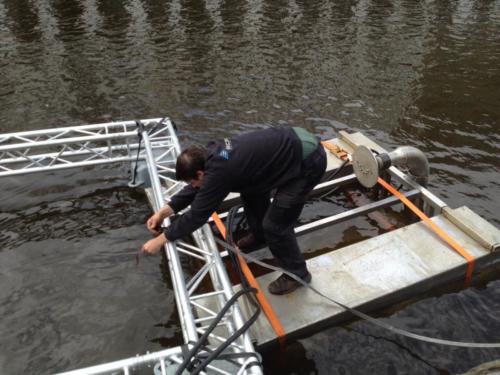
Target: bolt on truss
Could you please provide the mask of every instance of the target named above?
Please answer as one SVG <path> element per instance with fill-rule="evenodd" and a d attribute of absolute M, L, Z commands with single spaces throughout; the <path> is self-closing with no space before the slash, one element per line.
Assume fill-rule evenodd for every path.
<path fill-rule="evenodd" d="M 147 166 L 152 187 L 154 210 L 160 209 L 184 184 L 173 179 L 176 159 L 180 152 L 180 146 L 171 121 L 167 117 L 137 121 L 128 121 L 13 133 L 0 135 L 0 177 L 42 172 L 129 161 L 144 161 Z M 210 227 L 206 224 L 192 235 L 193 244 L 180 241 L 166 244 L 165 248 L 185 344 L 184 352 L 180 347 L 69 372 L 68 374 L 109 374 L 119 372 L 126 374 L 142 368 L 152 370 L 156 374 L 173 373 L 183 360 L 183 353 L 190 350 L 195 342 L 203 335 L 219 312 L 235 294 L 218 250 Z M 235 357 L 229 360 L 215 360 L 209 364 L 204 372 L 223 374 L 262 374 L 260 359 L 253 346 L 248 333 L 244 333 L 224 350 L 223 354 Z M 207 343 L 201 354 L 210 353 L 244 325 L 245 319 L 238 305 L 234 304 L 226 313 L 208 337 Z M 180 261 L 181 254 L 195 260 L 198 267 L 193 276 L 187 280 Z M 213 288 L 207 292 L 207 284 Z M 205 306 L 217 306 L 215 310 Z M 170 224 L 167 218 L 163 225 Z"/>

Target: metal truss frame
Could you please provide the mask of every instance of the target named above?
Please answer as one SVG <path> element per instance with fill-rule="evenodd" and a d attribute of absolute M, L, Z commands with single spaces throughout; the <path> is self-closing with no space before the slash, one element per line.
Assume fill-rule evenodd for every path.
<path fill-rule="evenodd" d="M 137 123 L 133 121 L 118 122 L 30 131 L 0 135 L 0 177 L 64 169 L 135 160 L 136 156 L 134 152 L 139 146 L 139 139 L 137 135 Z M 170 123 L 167 119 L 148 119 L 140 121 L 151 131 L 150 138 L 156 148 L 162 148 L 165 155 L 161 155 L 160 159 L 172 160 L 175 154 L 174 147 L 176 138 L 165 124 Z"/>
<path fill-rule="evenodd" d="M 0 177 L 50 171 L 112 163 L 141 160 L 146 162 L 152 186 L 154 210 L 159 210 L 184 184 L 173 179 L 175 161 L 181 149 L 172 123 L 167 117 L 137 121 L 128 121 L 23 132 L 0 135 Z M 233 289 L 209 226 L 205 225 L 192 235 L 193 244 L 180 241 L 168 243 L 165 247 L 185 345 L 188 351 L 205 331 L 217 314 L 234 294 Z M 168 374 L 183 361 L 183 351 L 178 347 L 154 353 L 68 372 L 68 374 L 110 374 L 120 370 L 125 374 L 140 368 L 153 367 L 155 374 Z M 241 356 L 232 360 L 216 360 L 207 366 L 208 373 L 262 375 L 259 356 L 255 350 L 247 331 L 225 349 L 223 353 Z M 232 334 L 244 325 L 245 318 L 236 303 L 228 311 L 208 338 L 208 350 L 214 350 Z M 199 268 L 188 281 L 180 261 L 181 254 L 193 259 Z M 211 284 L 212 290 L 207 291 L 207 284 Z M 217 306 L 213 310 L 205 306 Z M 163 225 L 170 224 L 167 218 Z"/>
<path fill-rule="evenodd" d="M 211 230 L 207 223 L 206 224 L 192 234 L 195 245 L 179 241 L 166 243 L 165 249 L 169 262 L 170 271 L 177 300 L 177 305 L 185 341 L 189 346 L 205 333 L 210 323 L 221 309 L 234 294 L 233 289 L 220 255 Z M 157 162 L 153 154 L 154 149 L 151 145 L 147 133 L 142 132 L 148 168 L 151 178 L 155 210 L 161 208 L 165 203 L 164 195 L 159 181 L 170 171 Z M 208 340 L 211 345 L 216 347 L 218 343 L 222 343 L 245 323 L 244 316 L 236 303 L 218 324 L 217 329 L 210 333 Z M 255 359 L 259 359 L 247 331 L 227 348 L 227 352 L 234 354 L 249 353 Z M 201 266 L 195 274 L 189 281 L 185 282 L 180 262 L 179 253 L 196 259 Z M 231 373 L 262 374 L 260 366 L 248 367 L 250 358 L 241 358 L 237 360 L 241 368 L 236 371 L 232 370 Z M 201 284 L 204 279 L 209 279 L 213 287 L 212 291 L 202 291 Z M 174 137 L 176 155 L 181 152 L 178 140 Z M 227 373 L 222 368 L 211 368 L 211 370 L 222 373 Z M 170 225 L 168 217 L 164 222 L 164 226 Z M 216 306 L 216 310 L 208 308 L 207 306 Z"/>

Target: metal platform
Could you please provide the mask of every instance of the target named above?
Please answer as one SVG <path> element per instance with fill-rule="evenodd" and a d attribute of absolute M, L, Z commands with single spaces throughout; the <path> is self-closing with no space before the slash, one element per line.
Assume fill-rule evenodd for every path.
<path fill-rule="evenodd" d="M 308 260 L 308 267 L 313 276 L 312 285 L 334 299 L 348 306 L 367 311 L 390 306 L 397 302 L 426 292 L 437 286 L 465 278 L 466 261 L 439 238 L 429 231 L 425 223 L 419 222 L 360 242 Z M 257 278 L 279 318 L 289 337 L 296 337 L 309 332 L 317 330 L 326 323 L 337 323 L 349 317 L 341 307 L 332 304 L 308 289 L 302 288 L 286 296 L 275 296 L 267 292 L 265 286 L 280 274 L 275 272 Z M 432 220 L 446 231 L 476 258 L 475 272 L 500 265 L 500 252 L 492 252 L 474 240 L 440 214 Z M 266 319 L 261 317 L 252 327 L 252 336 L 259 347 L 272 343 L 277 337 Z M 500 231 L 465 207 L 453 210 L 467 218 L 467 222 L 480 225 L 493 236 L 500 239 Z"/>

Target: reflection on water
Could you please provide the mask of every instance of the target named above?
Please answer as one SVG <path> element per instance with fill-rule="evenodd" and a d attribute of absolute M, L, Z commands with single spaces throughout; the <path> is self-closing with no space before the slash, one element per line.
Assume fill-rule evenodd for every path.
<path fill-rule="evenodd" d="M 384 146 L 415 145 L 428 155 L 432 168 L 431 188 L 454 207 L 465 204 L 487 219 L 500 226 L 500 187 L 498 155 L 500 147 L 500 1 L 388 1 L 354 0 L 331 1 L 161 0 L 4 0 L 0 2 L 0 132 L 126 119 L 156 117 L 168 114 L 179 124 L 183 142 L 198 142 L 277 124 L 303 126 L 327 139 L 340 130 L 362 131 Z M 96 284 L 78 270 L 91 267 L 100 253 L 93 241 L 120 255 L 128 242 L 116 241 L 114 236 L 131 230 L 138 244 L 145 235 L 137 226 L 148 214 L 144 198 L 126 192 L 122 170 L 96 169 L 94 177 L 79 178 L 78 173 L 56 175 L 50 183 L 44 179 L 2 180 L 0 206 L 2 274 L 1 316 L 23 322 L 32 334 L 21 336 L 23 325 L 10 324 L 10 331 L 2 331 L 2 346 L 11 347 L 10 366 L 0 355 L 0 367 L 17 372 L 43 367 L 46 371 L 74 367 L 82 363 L 77 358 L 86 357 L 92 364 L 103 359 L 91 353 L 93 343 L 112 346 L 112 339 L 125 341 L 122 326 L 135 330 L 134 343 L 114 352 L 118 358 L 150 347 L 151 335 L 141 342 L 141 331 L 148 332 L 153 323 L 142 315 L 146 326 L 129 324 L 128 307 L 124 301 L 114 301 L 115 317 L 94 330 L 88 328 L 99 318 L 92 313 L 78 315 L 81 329 L 70 334 L 71 339 L 93 331 L 74 347 L 64 349 L 66 359 L 61 361 L 56 346 L 68 345 L 66 334 L 52 336 L 43 330 L 45 325 L 52 327 L 51 332 L 66 332 L 68 325 L 58 318 L 68 305 L 84 303 L 80 298 L 66 300 L 49 279 L 32 294 L 47 314 L 32 314 L 32 303 L 24 296 L 12 305 L 9 293 L 26 293 L 13 289 L 17 279 L 19 289 L 29 291 L 45 268 L 69 285 L 89 284 L 96 302 L 115 292 L 114 284 Z M 408 358 L 425 373 L 458 371 L 454 365 L 437 359 L 450 354 L 437 348 L 424 352 L 395 345 L 369 356 L 367 349 L 382 343 L 377 339 L 338 328 L 302 341 L 310 368 L 329 374 L 327 357 L 342 364 L 337 372 L 357 372 L 348 355 L 361 359 L 382 372 L 406 372 Z M 139 285 L 154 285 L 150 294 L 136 297 L 155 304 L 168 303 L 155 263 L 147 275 L 137 276 Z M 475 303 L 498 291 L 498 282 L 483 290 L 471 290 L 455 295 L 468 306 L 463 315 L 481 310 Z M 427 316 L 447 317 L 445 311 L 423 312 L 415 304 L 400 313 L 418 316 L 417 327 L 427 327 L 433 322 Z M 360 220 L 339 230 L 358 234 L 360 238 L 377 230 L 366 227 L 367 220 Z M 133 275 L 117 254 L 108 278 Z M 456 362 L 460 371 L 487 358 L 468 352 Z M 454 303 L 445 296 L 437 298 L 434 305 L 450 306 Z M 340 349 L 336 345 L 339 332 L 346 344 Z M 47 333 L 46 342 L 31 340 Z M 324 354 L 327 346 L 340 355 Z M 43 263 L 41 256 L 58 255 Z M 105 254 L 98 263 L 109 264 Z M 73 248 L 69 239 L 81 242 Z M 78 252 L 90 253 L 75 259 Z M 322 237 L 321 246 L 329 246 Z"/>

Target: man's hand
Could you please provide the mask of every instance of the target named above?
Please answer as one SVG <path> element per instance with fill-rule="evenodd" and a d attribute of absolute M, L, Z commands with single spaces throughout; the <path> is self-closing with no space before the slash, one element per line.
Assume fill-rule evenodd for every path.
<path fill-rule="evenodd" d="M 172 215 L 174 212 L 170 206 L 169 205 L 165 205 L 164 207 L 160 209 L 157 213 L 153 214 L 147 221 L 146 225 L 149 232 L 155 236 L 159 236 L 162 232 L 158 230 L 163 222 L 164 219 Z"/>
<path fill-rule="evenodd" d="M 153 215 L 148 219 L 146 224 L 148 229 L 150 233 L 156 236 L 160 235 L 161 231 L 158 231 L 158 229 L 161 225 L 163 221 L 159 213 L 156 213 Z"/>
<path fill-rule="evenodd" d="M 154 255 L 158 253 L 167 242 L 167 240 L 164 234 L 161 234 L 156 237 L 148 241 L 144 244 L 143 245 L 141 249 L 141 252 L 147 255 Z"/>

